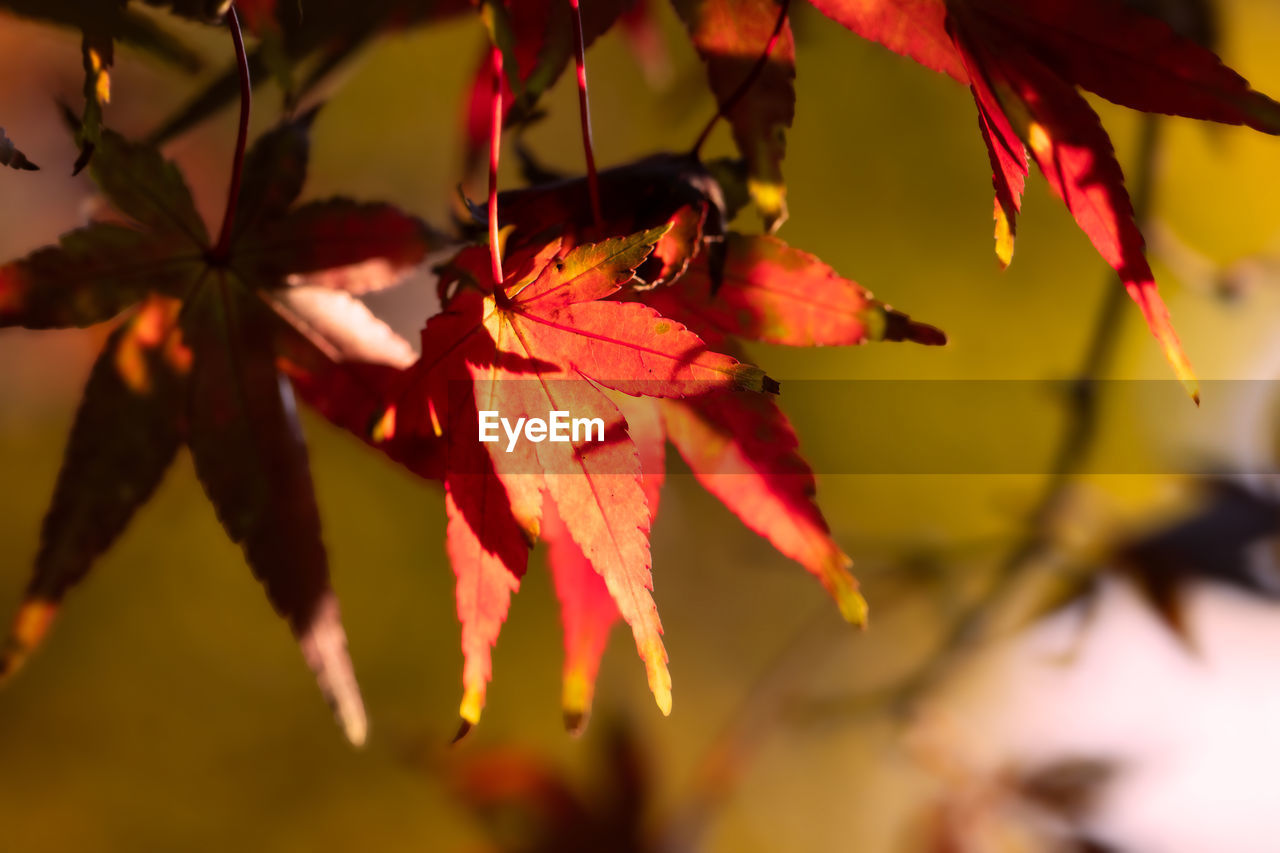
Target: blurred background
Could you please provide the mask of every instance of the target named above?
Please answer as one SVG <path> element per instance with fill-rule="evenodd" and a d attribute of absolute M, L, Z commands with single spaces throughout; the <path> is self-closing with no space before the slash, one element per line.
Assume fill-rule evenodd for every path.
<path fill-rule="evenodd" d="M 614 849 L 785 850 L 1272 850 L 1280 827 L 1269 773 L 1280 758 L 1280 614 L 1266 581 L 1276 374 L 1280 366 L 1280 143 L 1256 133 L 1174 119 L 1162 121 L 1151 238 L 1158 277 L 1192 361 L 1207 382 L 1202 409 L 1182 405 L 1136 309 L 1126 309 L 1107 377 L 1169 385 L 1174 403 L 1145 406 L 1123 385 L 1100 393 L 1096 445 L 1111 460 L 1154 454 L 1132 470 L 1086 460 L 1038 519 L 1055 444 L 1074 416 L 1062 383 L 1078 373 L 1106 290 L 1119 286 L 1037 175 L 1030 183 L 1014 265 L 1000 274 L 992 251 L 990 171 L 968 92 L 796 5 L 798 107 L 786 158 L 791 218 L 779 235 L 951 337 L 946 349 L 890 344 L 814 352 L 755 347 L 752 356 L 785 386 L 782 399 L 819 479 L 819 499 L 873 606 L 869 632 L 848 630 L 818 584 L 755 537 L 676 465 L 653 536 L 655 588 L 676 680 L 673 716 L 656 712 L 630 641 L 618 632 L 604 661 L 592 725 L 580 739 L 563 733 L 559 708 L 561 640 L 554 596 L 537 555 L 494 655 L 495 676 L 482 725 L 453 748 L 461 664 L 441 495 L 314 416 L 305 420 L 334 577 L 371 720 L 370 744 L 355 752 L 340 737 L 292 641 L 217 523 L 185 456 L 86 583 L 71 596 L 45 646 L 0 697 L 0 850 L 533 850 L 539 833 L 578 810 L 648 841 Z M 471 19 L 387 35 L 342 69 L 316 125 L 308 198 L 338 193 L 392 202 L 445 225 L 461 171 L 461 98 L 482 44 L 482 28 Z M 79 392 L 105 329 L 0 333 L 0 612 L 19 603 Z M 0 174 L 0 258 L 18 257 L 82 222 L 94 206 L 91 183 L 68 175 L 76 152 L 54 102 L 80 103 L 79 35 L 0 17 L 0 120 L 41 172 Z M 648 77 L 616 32 L 588 52 L 597 158 L 605 165 L 688 146 L 713 110 L 701 67 L 665 3 L 657 4 L 668 65 Z M 147 133 L 232 56 L 225 32 L 165 21 L 208 60 L 193 79 L 120 49 L 107 122 L 130 135 Z M 1264 498 L 1232 497 L 1264 520 L 1246 535 L 1211 525 L 1195 546 L 1236 563 L 1186 568 L 1171 605 L 1158 579 L 1170 552 L 1135 546 L 1213 510 L 1223 492 L 1198 485 L 1200 468 L 1224 471 Z M 1218 2 L 1220 54 L 1262 91 L 1280 93 L 1280 4 L 1264 0 Z M 170 143 L 208 221 L 220 215 L 235 130 L 230 110 Z M 581 171 L 574 90 L 562 79 L 526 142 L 549 166 Z M 870 381 L 1028 383 L 1007 410 L 988 392 L 977 412 L 954 393 L 916 393 L 891 413 L 858 397 Z M 946 458 L 939 448 L 990 459 L 1016 452 L 1018 466 L 863 475 L 863 459 Z M 1129 173 L 1139 146 L 1140 116 L 1094 100 Z M 378 306 L 404 329 L 421 326 L 425 301 L 413 284 Z M 279 93 L 267 83 L 254 101 L 257 130 L 278 115 Z M 1000 569 L 1029 534 L 1038 544 L 1011 577 Z M 731 153 L 723 127 L 712 147 Z M 737 226 L 760 227 L 749 210 Z"/>

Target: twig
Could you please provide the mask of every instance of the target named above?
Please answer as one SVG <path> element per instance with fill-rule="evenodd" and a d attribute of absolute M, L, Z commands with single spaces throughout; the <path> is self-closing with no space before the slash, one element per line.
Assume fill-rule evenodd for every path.
<path fill-rule="evenodd" d="M 1013 590 L 1024 569 L 1040 560 L 1054 547 L 1052 525 L 1068 498 L 1070 482 L 1079 474 L 1096 437 L 1098 425 L 1098 379 L 1107 373 L 1114 359 L 1128 297 L 1125 290 L 1109 279 L 1086 350 L 1068 399 L 1067 422 L 1043 488 L 1030 513 L 1024 531 L 996 569 L 987 594 L 962 612 L 942 641 L 939 652 L 895 690 L 898 710 L 907 710 L 986 635 L 990 621 Z M 1159 116 L 1143 115 L 1136 169 L 1131 183 L 1135 217 L 1140 226 L 1149 218 L 1153 200 L 1160 134 Z"/>
<path fill-rule="evenodd" d="M 757 677 L 719 734 L 703 754 L 688 790 L 681 798 L 683 806 L 673 817 L 666 833 L 664 849 L 676 853 L 701 849 L 700 841 L 717 808 L 726 801 L 744 774 L 751 759 L 760 752 L 772 728 L 782 715 L 800 680 L 814 671 L 823 654 L 832 652 L 836 647 L 829 636 L 835 631 L 850 626 L 829 616 L 830 602 L 824 600 L 778 650 Z"/>

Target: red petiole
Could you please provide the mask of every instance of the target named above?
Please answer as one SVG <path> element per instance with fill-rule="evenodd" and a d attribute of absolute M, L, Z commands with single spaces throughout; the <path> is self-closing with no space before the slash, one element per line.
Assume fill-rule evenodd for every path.
<path fill-rule="evenodd" d="M 593 149 L 591 124 L 585 62 L 585 40 L 579 0 L 569 0 L 574 27 L 575 44 L 574 43 L 581 130 L 587 173 L 590 198 L 594 223 L 597 228 L 603 227 L 603 219 L 598 176 Z"/>
<path fill-rule="evenodd" d="M 226 207 L 217 241 L 210 254 L 214 259 L 224 259 L 228 256 L 235 214 L 241 187 L 243 167 L 246 151 L 252 96 L 251 80 L 241 27 L 234 3 L 229 6 L 226 15 L 227 24 L 231 34 L 235 50 L 240 83 L 240 110 L 237 140 L 234 153 Z"/>
<path fill-rule="evenodd" d="M 497 186 L 503 119 L 502 100 L 503 78 L 503 55 L 501 49 L 495 44 L 491 49 L 491 64 L 493 79 L 493 95 L 488 192 L 488 215 L 491 267 L 496 292 L 500 290 L 504 278 L 499 240 Z"/>
<path fill-rule="evenodd" d="M 701 149 L 706 142 L 718 121 L 728 115 L 734 109 L 756 81 L 766 66 L 779 40 L 789 12 L 790 0 L 781 0 L 778 15 L 772 33 L 763 50 L 743 81 L 733 93 L 721 103 L 717 111 L 699 135 L 692 149 L 692 156 L 697 157 Z"/>

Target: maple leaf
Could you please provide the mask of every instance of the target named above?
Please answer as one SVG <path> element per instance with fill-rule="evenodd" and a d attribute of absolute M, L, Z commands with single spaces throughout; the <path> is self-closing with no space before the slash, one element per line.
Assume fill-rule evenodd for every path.
<path fill-rule="evenodd" d="M 714 287 L 705 261 L 696 264 L 675 284 L 639 296 L 666 316 L 682 321 L 718 350 L 734 352 L 726 337 L 802 347 L 856 345 L 873 340 L 908 340 L 931 345 L 946 343 L 945 334 L 875 300 L 870 293 L 813 257 L 769 236 L 748 237 L 730 233 L 720 287 Z M 749 527 L 769 539 L 779 552 L 799 562 L 822 582 L 849 622 L 865 622 L 866 606 L 848 569 L 852 563 L 831 538 L 828 527 L 814 500 L 816 489 L 813 473 L 798 452 L 798 441 L 786 417 L 771 400 L 724 392 L 684 401 L 664 401 L 661 406 L 664 429 L 703 486 L 715 495 Z"/>
<path fill-rule="evenodd" d="M 1136 11 L 1162 19 L 1177 33 L 1210 50 L 1215 50 L 1219 39 L 1220 27 L 1216 10 L 1210 0 L 1122 0 L 1130 7 Z"/>
<path fill-rule="evenodd" d="M 1195 375 L 1174 331 L 1144 253 L 1144 243 L 1108 136 L 1077 87 L 1138 110 L 1247 126 L 1272 134 L 1280 133 L 1280 104 L 1255 91 L 1208 49 L 1177 33 L 1164 22 L 1116 1 L 1082 0 L 810 0 L 818 9 L 850 30 L 969 85 L 978 109 L 980 127 L 993 168 L 997 253 L 1002 265 L 1010 262 L 1029 155 L 1104 259 L 1116 270 L 1179 378 L 1198 400 Z"/>
<path fill-rule="evenodd" d="M 656 517 L 667 440 L 678 450 L 700 484 L 781 553 L 799 563 L 822 583 L 849 623 L 865 624 L 868 607 L 850 570 L 852 561 L 834 540 L 816 501 L 815 475 L 800 454 L 794 429 L 771 397 L 726 389 L 682 399 L 616 399 L 640 454 L 650 509 Z M 682 278 L 667 286 L 632 295 L 697 333 L 709 347 L 736 355 L 734 338 L 802 347 L 856 345 L 875 340 L 910 341 L 931 345 L 945 344 L 945 334 L 875 300 L 870 293 L 813 257 L 769 236 L 748 237 L 730 233 L 719 286 L 714 288 L 709 257 L 696 260 Z M 610 627 L 617 614 L 584 570 L 581 554 L 567 538 L 558 519 L 545 514 L 542 531 L 560 602 L 565 632 L 564 709 L 569 729 L 580 729 L 589 713 L 594 682 Z"/>
<path fill-rule="evenodd" d="M 1188 651 L 1197 652 L 1199 644 L 1188 618 L 1186 603 L 1195 586 L 1218 583 L 1267 601 L 1280 600 L 1280 579 L 1267 560 L 1258 560 L 1258 548 L 1280 537 L 1280 508 L 1273 497 L 1253 491 L 1244 484 L 1225 479 L 1208 478 L 1194 482 L 1194 503 L 1187 512 L 1155 526 L 1124 537 L 1110 546 L 1108 559 L 1089 571 L 1079 573 L 1047 597 L 1035 616 L 1046 616 L 1079 605 L 1085 621 L 1097 615 L 1104 587 L 1101 581 L 1108 575 L 1126 580 L 1160 621 Z"/>
<path fill-rule="evenodd" d="M 1218 582 L 1264 599 L 1274 600 L 1280 596 L 1280 583 L 1272 572 L 1260 567 L 1250 552 L 1260 543 L 1280 536 L 1280 521 L 1275 500 L 1227 480 L 1209 480 L 1198 484 L 1200 503 L 1187 517 L 1121 545 L 1115 555 L 1117 571 L 1131 580 L 1167 627 L 1188 646 L 1196 645 L 1186 618 L 1185 601 L 1190 586 L 1196 582 Z"/>
<path fill-rule="evenodd" d="M 697 336 L 643 304 L 608 299 L 626 285 L 669 228 L 664 226 L 632 235 L 566 249 L 559 240 L 509 255 L 507 279 L 495 288 L 482 262 L 442 312 L 427 321 L 420 360 L 392 387 L 385 413 L 373 419 L 389 454 L 422 476 L 444 479 L 448 518 L 447 547 L 455 573 L 464 658 L 463 732 L 479 719 L 491 673 L 491 650 L 525 570 L 530 544 L 547 528 L 559 545 L 577 548 L 580 570 L 587 564 L 606 590 L 593 600 L 606 601 L 631 627 L 655 697 L 664 714 L 670 710 L 670 677 L 652 590 L 648 534 L 651 516 L 640 458 L 618 394 L 683 397 L 727 387 L 755 392 L 777 390 L 761 370 L 709 350 Z M 599 440 L 555 443 L 514 442 L 507 448 L 479 441 L 479 411 L 498 412 L 510 420 L 562 411 L 601 423 Z M 593 672 L 576 682 L 588 694 Z M 574 660 L 573 672 L 591 659 L 589 653 Z M 589 604 L 576 611 L 586 620 L 594 617 Z M 324 401 L 324 380 L 313 391 Z M 365 440 L 374 438 L 366 421 Z"/>
<path fill-rule="evenodd" d="M 95 224 L 66 234 L 59 243 L 0 268 L 0 325 L 39 328 L 84 326 L 105 321 L 136 304 L 109 339 L 89 378 L 44 527 L 33 577 L 0 665 L 0 673 L 12 674 L 38 642 L 66 593 L 86 575 L 150 495 L 182 443 L 190 448 L 198 477 L 230 538 L 240 545 L 274 608 L 286 619 L 349 738 L 358 744 L 365 737 L 365 719 L 328 573 L 309 467 L 292 393 L 277 363 L 297 356 L 283 341 L 330 339 L 333 353 L 341 355 L 341 326 L 354 319 L 347 293 L 335 294 L 341 305 L 309 301 L 288 283 L 306 275 L 330 285 L 345 279 L 316 274 L 331 268 L 377 260 L 401 270 L 420 262 L 434 238 L 420 222 L 386 205 L 335 199 L 293 206 L 305 180 L 309 114 L 262 136 L 243 163 L 244 189 L 225 220 L 217 241 L 211 241 L 179 171 L 154 149 L 103 131 L 91 169 L 98 187 L 132 224 Z"/>
<path fill-rule="evenodd" d="M 945 345 L 947 336 L 933 326 L 917 322 L 875 298 L 871 292 L 841 275 L 813 255 L 794 248 L 772 235 L 748 236 L 730 232 L 726 237 L 722 268 L 713 271 L 709 257 L 694 262 L 678 283 L 637 296 L 667 316 L 681 320 L 711 342 L 725 336 L 789 346 L 805 347 L 858 345 L 872 340 L 910 341 L 927 345 Z"/>
<path fill-rule="evenodd" d="M 749 167 L 748 187 L 769 231 L 776 231 L 788 216 L 780 165 L 785 153 L 785 132 L 794 118 L 795 48 L 786 12 L 788 5 L 777 0 L 673 0 L 673 4 L 688 28 L 693 44 L 706 64 L 711 87 L 732 128 L 734 139 Z"/>
<path fill-rule="evenodd" d="M 4 133 L 3 128 L 0 128 L 0 164 L 16 170 L 25 170 L 30 171 L 40 169 L 37 165 L 31 162 L 22 151 L 18 149 L 13 141 Z"/>
<path fill-rule="evenodd" d="M 456 574 L 464 654 L 463 731 L 478 719 L 491 669 L 491 653 L 525 570 L 531 541 L 543 539 L 561 608 L 565 648 L 562 701 L 567 728 L 579 732 L 589 716 L 595 681 L 611 627 L 621 617 L 631 625 L 661 705 L 668 685 L 649 586 L 645 537 L 658 509 L 668 437 L 703 484 L 747 524 L 820 579 L 849 621 L 861 623 L 867 610 L 849 566 L 814 501 L 814 474 L 799 455 L 794 431 L 768 395 L 756 393 L 758 373 L 719 355 L 709 365 L 734 377 L 711 382 L 665 359 L 665 371 L 644 364 L 640 383 L 623 375 L 636 369 L 620 339 L 634 335 L 628 309 L 646 308 L 638 317 L 653 328 L 688 337 L 674 349 L 705 360 L 706 351 L 733 352 L 730 336 L 800 346 L 853 345 L 876 339 L 945 343 L 943 333 L 875 300 L 870 293 L 815 259 L 771 237 L 727 236 L 722 286 L 713 294 L 710 257 L 700 256 L 673 285 L 636 292 L 634 275 L 670 226 L 566 250 L 564 239 L 541 245 L 531 238 L 507 258 L 508 280 L 494 290 L 484 247 L 466 247 L 449 265 L 446 275 L 458 286 L 445 310 L 427 322 L 419 363 L 398 375 L 371 364 L 346 364 L 301 391 L 327 415 L 424 477 L 445 480 L 449 554 Z M 507 450 L 477 442 L 477 411 L 500 411 L 511 418 L 558 408 L 597 414 L 606 424 L 606 446 L 555 450 L 552 445 L 515 444 Z M 620 554 L 600 553 L 598 535 L 619 517 L 635 562 L 645 566 L 619 585 Z M 607 480 L 611 505 L 580 500 L 587 485 Z M 390 402 L 382 413 L 370 401 L 370 387 Z M 563 187 L 544 197 L 553 203 Z"/>
<path fill-rule="evenodd" d="M 595 683 L 611 629 L 620 616 L 606 585 L 576 542 L 554 506 L 549 501 L 545 504 L 540 536 L 547 544 L 547 559 L 560 607 L 565 655 L 562 678 L 562 706 L 566 729 L 576 734 L 584 730 L 591 710 Z M 635 445 L 641 472 L 641 487 L 645 496 L 651 525 L 657 516 L 662 486 L 665 479 L 665 435 L 658 408 L 649 400 L 608 391 L 610 399 L 626 419 L 628 435 Z"/>

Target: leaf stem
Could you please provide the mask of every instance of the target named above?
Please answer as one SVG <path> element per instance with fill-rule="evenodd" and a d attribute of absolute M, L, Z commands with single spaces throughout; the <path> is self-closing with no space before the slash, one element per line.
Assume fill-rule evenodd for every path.
<path fill-rule="evenodd" d="M 581 130 L 593 218 L 596 228 L 602 228 L 604 220 L 601 203 L 598 175 L 594 156 L 585 61 L 585 40 L 579 0 L 569 0 L 572 13 L 575 41 L 574 45 Z"/>
<path fill-rule="evenodd" d="M 212 258 L 223 259 L 228 257 L 235 214 L 241 187 L 242 175 L 247 143 L 252 96 L 252 87 L 242 31 L 234 3 L 227 10 L 226 19 L 234 45 L 240 85 L 240 111 L 236 145 L 234 153 L 226 207 L 217 242 L 211 253 Z"/>
<path fill-rule="evenodd" d="M 503 76 L 503 55 L 500 47 L 495 43 L 491 48 L 491 63 L 493 83 L 492 114 L 488 187 L 488 216 L 491 268 L 494 281 L 495 292 L 499 292 L 504 278 L 499 240 L 497 187 L 503 119 L 502 100 Z"/>
<path fill-rule="evenodd" d="M 779 40 L 789 12 L 790 0 L 780 0 L 778 15 L 771 35 L 764 49 L 742 82 L 734 92 L 720 104 L 715 114 L 701 132 L 694 144 L 691 153 L 696 158 L 719 120 L 729 114 L 737 105 L 755 83 L 766 66 Z"/>

